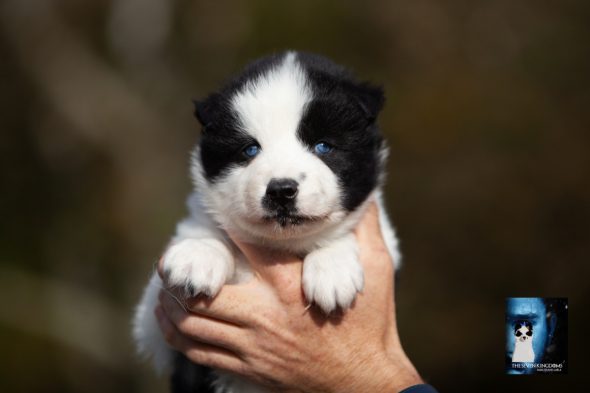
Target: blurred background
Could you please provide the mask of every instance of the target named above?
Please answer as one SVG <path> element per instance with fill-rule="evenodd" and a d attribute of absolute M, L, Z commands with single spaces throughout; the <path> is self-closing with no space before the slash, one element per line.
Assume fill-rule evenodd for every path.
<path fill-rule="evenodd" d="M 132 309 L 178 219 L 185 215 L 184 200 L 190 190 L 187 157 L 199 134 L 190 99 L 205 96 L 253 58 L 288 48 L 318 52 L 354 69 L 360 77 L 384 85 L 388 101 L 379 121 L 392 147 L 387 188 L 388 206 L 401 237 L 405 264 L 398 277 L 398 315 L 403 344 L 424 378 L 445 392 L 566 391 L 584 371 L 581 347 L 589 344 L 582 332 L 589 308 L 590 132 L 590 1 L 349 1 L 125 0 L 113 1 L 40 0 L 3 0 L 0 4 L 0 113 L 2 178 L 0 256 L 0 392 L 163 392 L 167 384 L 136 358 L 129 334 Z M 570 375 L 525 377 L 504 376 L 504 299 L 509 296 L 569 297 L 570 307 Z"/>

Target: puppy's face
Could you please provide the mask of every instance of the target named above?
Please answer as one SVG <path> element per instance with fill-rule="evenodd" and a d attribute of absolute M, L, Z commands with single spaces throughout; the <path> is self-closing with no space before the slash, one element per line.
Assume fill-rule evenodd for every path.
<path fill-rule="evenodd" d="M 376 116 L 382 105 L 383 97 L 380 90 L 355 82 L 343 69 L 320 57 L 293 53 L 288 53 L 264 59 L 252 65 L 237 79 L 219 93 L 213 94 L 197 106 L 196 114 L 203 126 L 202 138 L 193 163 L 193 174 L 210 210 L 220 221 L 261 237 L 270 239 L 291 238 L 312 234 L 338 222 L 362 203 L 376 186 L 382 163 L 382 141 L 375 123 Z"/>
<path fill-rule="evenodd" d="M 517 323 L 515 327 L 514 333 L 516 341 L 519 342 L 525 342 L 531 340 L 532 340 L 533 333 L 532 328 L 532 324 L 529 322 L 523 322 L 521 323 Z"/>

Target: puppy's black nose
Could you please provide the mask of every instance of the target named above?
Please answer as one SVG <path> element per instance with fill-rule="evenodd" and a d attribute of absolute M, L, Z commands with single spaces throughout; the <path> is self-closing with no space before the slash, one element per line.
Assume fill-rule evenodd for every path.
<path fill-rule="evenodd" d="M 292 179 L 286 178 L 280 179 L 271 179 L 267 187 L 266 192 L 266 196 L 267 196 L 274 201 L 279 203 L 283 202 L 287 202 L 295 198 L 298 192 L 298 182 Z"/>

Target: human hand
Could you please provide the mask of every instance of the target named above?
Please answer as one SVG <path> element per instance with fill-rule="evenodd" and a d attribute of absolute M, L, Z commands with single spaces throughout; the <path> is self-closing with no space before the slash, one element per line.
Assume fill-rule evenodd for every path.
<path fill-rule="evenodd" d="M 393 284 L 394 270 L 379 229 L 377 207 L 372 203 L 356 230 L 365 277 L 365 288 L 347 312 L 325 315 L 314 307 L 308 308 L 301 287 L 302 260 L 296 257 L 270 252 L 233 239 L 251 264 L 256 276 L 252 281 L 237 285 L 225 285 L 214 299 L 200 297 L 189 299 L 181 306 L 168 291 L 162 291 L 156 314 L 167 342 L 193 362 L 239 374 L 279 391 L 328 392 L 393 392 L 421 382 L 420 378 L 401 346 L 396 326 Z"/>

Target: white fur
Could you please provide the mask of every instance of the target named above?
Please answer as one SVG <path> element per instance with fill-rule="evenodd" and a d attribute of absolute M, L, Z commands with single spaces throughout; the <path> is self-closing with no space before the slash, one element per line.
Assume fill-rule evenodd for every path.
<path fill-rule="evenodd" d="M 341 206 L 341 191 L 335 174 L 297 139 L 296 131 L 305 106 L 313 98 L 303 69 L 298 65 L 295 54 L 289 53 L 279 66 L 247 84 L 232 100 L 233 109 L 238 113 L 242 131 L 251 135 L 260 143 L 261 151 L 249 165 L 236 167 L 212 184 L 206 181 L 201 165 L 200 151 L 196 148 L 192 163 L 192 173 L 196 189 L 187 202 L 191 215 L 178 224 L 176 235 L 164 256 L 164 269 L 168 272 L 171 284 L 182 285 L 190 284 L 196 289 L 213 297 L 225 282 L 242 282 L 252 277 L 243 256 L 228 239 L 224 231 L 230 231 L 243 240 L 268 247 L 288 250 L 304 256 L 302 284 L 307 300 L 316 304 L 328 313 L 339 307 L 346 310 L 364 285 L 363 272 L 358 257 L 358 247 L 352 231 L 367 207 L 369 199 L 349 215 Z M 134 336 L 141 352 L 152 355 L 157 368 L 161 370 L 170 366 L 171 355 L 154 318 L 153 311 L 158 301 L 157 296 L 162 284 L 156 273 L 152 278 L 137 309 L 134 324 Z M 294 178 L 300 183 L 296 202 L 299 213 L 319 219 L 301 225 L 284 227 L 261 219 L 265 214 L 261 201 L 271 178 Z M 397 266 L 401 262 L 394 231 L 385 213 L 380 190 L 371 197 L 378 203 L 381 228 L 388 250 Z M 228 373 L 218 373 L 219 377 L 215 384 L 219 392 L 263 392 L 264 390 Z"/>
<path fill-rule="evenodd" d="M 133 336 L 135 340 L 139 354 L 147 358 L 151 358 L 158 373 L 170 373 L 173 359 L 173 353 L 164 340 L 162 333 L 154 313 L 154 311 L 159 302 L 158 297 L 159 291 L 163 288 L 163 284 L 158 274 L 153 274 L 147 286 L 144 291 L 142 298 L 136 310 L 133 322 Z"/>
<path fill-rule="evenodd" d="M 523 326 L 517 330 L 523 334 L 519 337 L 515 337 L 515 345 L 513 354 L 512 358 L 512 362 L 534 362 L 535 356 L 532 344 L 533 342 L 533 336 L 526 336 L 526 332 L 528 331 L 528 327 Z"/>

